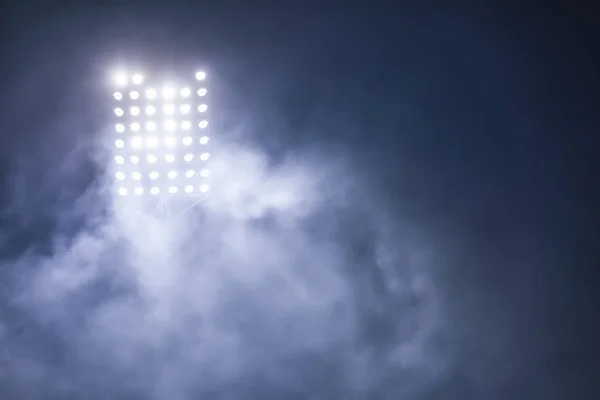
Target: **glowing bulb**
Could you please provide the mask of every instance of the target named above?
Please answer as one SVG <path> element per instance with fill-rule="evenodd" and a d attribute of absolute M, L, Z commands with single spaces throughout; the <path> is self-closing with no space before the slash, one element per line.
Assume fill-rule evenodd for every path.
<path fill-rule="evenodd" d="M 170 154 L 166 154 L 168 155 L 165 155 L 165 161 L 169 163 L 170 163 L 174 162 L 175 158 L 174 155 Z"/>
<path fill-rule="evenodd" d="M 209 190 L 209 186 L 205 184 L 200 186 L 200 191 L 204 193 L 208 191 Z"/>
<path fill-rule="evenodd" d="M 170 136 L 170 137 L 165 138 L 165 145 L 168 147 L 174 147 L 176 145 L 176 141 L 175 137 Z"/>
<path fill-rule="evenodd" d="M 208 177 L 209 175 L 209 170 L 207 169 L 203 169 L 202 171 L 201 169 L 200 175 L 203 177 Z"/>
<path fill-rule="evenodd" d="M 128 192 L 126 188 L 121 187 L 120 189 L 119 187 L 118 193 L 122 196 L 123 196 L 127 195 L 127 191 Z"/>
<path fill-rule="evenodd" d="M 138 74 L 134 74 L 132 78 L 132 82 L 137 85 L 142 84 L 144 80 L 143 76 L 141 74 L 137 73 Z"/>
<path fill-rule="evenodd" d="M 169 188 L 169 193 L 174 194 L 177 192 L 177 187 L 173 186 L 172 186 L 170 187 Z"/>
<path fill-rule="evenodd" d="M 120 172 L 116 172 L 115 174 L 115 178 L 119 180 L 124 180 L 125 178 L 125 177 L 124 173 Z"/>
<path fill-rule="evenodd" d="M 202 129 L 206 128 L 208 125 L 208 121 L 204 120 L 202 121 L 200 121 L 199 126 Z"/>
<path fill-rule="evenodd" d="M 185 192 L 187 193 L 191 193 L 195 190 L 194 189 L 192 185 L 189 185 L 185 186 Z"/>
<path fill-rule="evenodd" d="M 200 104 L 198 107 L 198 111 L 202 113 L 207 111 L 207 105 L 205 104 Z"/>
<path fill-rule="evenodd" d="M 119 164 L 123 164 L 124 162 L 124 158 L 121 156 L 115 156 L 115 158 L 114 158 L 116 163 Z"/>
<path fill-rule="evenodd" d="M 191 127 L 191 122 L 189 121 L 183 121 L 181 124 L 181 128 L 184 130 L 189 130 Z"/>
<path fill-rule="evenodd" d="M 123 148 L 124 146 L 124 141 L 119 139 L 120 140 L 115 140 L 115 146 L 118 148 Z"/>
<path fill-rule="evenodd" d="M 155 99 L 157 96 L 157 92 L 155 89 L 149 88 L 151 89 L 147 89 L 145 93 L 146 98 L 150 99 L 151 100 Z"/>
<path fill-rule="evenodd" d="M 200 158 L 203 161 L 207 161 L 209 159 L 210 155 L 209 153 L 203 153 Z"/>
<path fill-rule="evenodd" d="M 158 140 L 156 137 L 152 136 L 147 138 L 146 139 L 146 147 L 151 148 L 156 148 L 158 145 Z"/>
<path fill-rule="evenodd" d="M 209 142 L 209 137 L 205 136 L 200 138 L 200 144 L 205 145 Z"/>
<path fill-rule="evenodd" d="M 189 137 L 184 137 L 182 140 L 183 144 L 187 146 L 191 145 L 193 141 L 192 137 L 187 136 Z"/>
<path fill-rule="evenodd" d="M 140 95 L 139 92 L 134 90 L 130 92 L 130 98 L 134 100 L 140 99 L 139 98 Z"/>
<path fill-rule="evenodd" d="M 133 172 L 132 174 L 132 178 L 135 180 L 140 180 L 141 178 L 141 174 L 138 172 Z"/>
<path fill-rule="evenodd" d="M 190 96 L 191 92 L 191 90 L 190 89 L 186 87 L 181 89 L 180 92 L 181 97 L 182 97 L 186 98 Z"/>
<path fill-rule="evenodd" d="M 137 107 L 131 107 L 130 111 L 131 115 L 136 116 L 138 116 L 140 113 L 140 109 Z"/>
<path fill-rule="evenodd" d="M 151 193 L 151 194 L 155 195 L 159 193 L 160 191 L 158 187 L 152 187 L 150 191 Z"/>
<path fill-rule="evenodd" d="M 123 86 L 127 84 L 127 75 L 124 73 L 120 72 L 120 73 L 115 74 L 115 81 L 117 85 Z"/>
<path fill-rule="evenodd" d="M 134 189 L 134 193 L 137 195 L 142 195 L 144 191 L 145 190 L 141 187 L 137 187 Z"/>
<path fill-rule="evenodd" d="M 140 163 L 139 162 L 139 158 L 138 156 L 132 155 L 131 157 L 130 155 L 130 159 L 131 163 L 136 164 Z"/>
<path fill-rule="evenodd" d="M 154 171 L 152 173 L 151 171 L 149 175 L 150 179 L 154 180 L 158 179 L 159 175 L 158 172 Z"/>
<path fill-rule="evenodd" d="M 185 176 L 186 174 L 186 177 L 190 178 L 194 176 L 196 172 L 193 170 L 187 170 Z"/>
<path fill-rule="evenodd" d="M 196 79 L 201 81 L 205 79 L 206 77 L 206 76 L 205 72 L 201 71 L 200 71 L 196 73 Z"/>
<path fill-rule="evenodd" d="M 133 137 L 131 140 L 131 146 L 136 149 L 138 149 L 141 147 L 142 147 L 143 142 L 141 137 Z"/>
<path fill-rule="evenodd" d="M 137 132 L 140 130 L 140 124 L 136 122 L 135 122 L 131 124 L 130 127 L 132 131 Z"/>
<path fill-rule="evenodd" d="M 203 97 L 207 94 L 207 89 L 203 88 L 202 88 L 197 91 L 198 96 Z"/>
<path fill-rule="evenodd" d="M 116 131 L 121 133 L 125 131 L 125 126 L 122 124 L 116 124 L 115 127 Z"/>
<path fill-rule="evenodd" d="M 147 161 L 152 164 L 156 163 L 157 161 L 157 160 L 156 156 L 152 155 L 148 155 L 147 157 Z"/>
<path fill-rule="evenodd" d="M 114 98 L 117 100 L 121 100 L 123 97 L 122 93 L 118 92 L 114 92 L 116 93 L 113 93 Z"/>
<path fill-rule="evenodd" d="M 146 115 L 154 115 L 156 111 L 156 108 L 154 106 L 150 105 L 145 108 Z"/>
<path fill-rule="evenodd" d="M 156 130 L 156 123 L 153 121 L 150 121 L 146 122 L 146 128 L 147 130 L 152 132 Z"/>
<path fill-rule="evenodd" d="M 177 176 L 177 172 L 172 170 L 173 171 L 169 171 L 167 175 L 169 177 L 167 178 L 173 179 Z"/>
<path fill-rule="evenodd" d="M 120 108 L 115 108 L 114 111 L 115 115 L 121 117 L 119 116 L 123 116 L 124 113 L 122 109 Z"/>
<path fill-rule="evenodd" d="M 189 162 L 191 162 L 193 159 L 193 154 L 186 154 L 184 157 L 184 161 Z"/>
<path fill-rule="evenodd" d="M 186 114 L 189 113 L 191 108 L 189 104 L 184 104 L 180 106 L 180 111 L 182 114 Z"/>

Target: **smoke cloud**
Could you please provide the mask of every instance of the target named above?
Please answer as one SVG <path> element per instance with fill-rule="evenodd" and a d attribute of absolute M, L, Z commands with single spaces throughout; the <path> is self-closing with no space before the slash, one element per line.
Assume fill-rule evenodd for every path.
<path fill-rule="evenodd" d="M 412 236 L 409 228 L 377 199 L 379 194 L 358 176 L 343 157 L 324 157 L 313 152 L 297 153 L 274 166 L 263 152 L 246 144 L 222 142 L 211 164 L 212 183 L 210 195 L 188 211 L 171 209 L 169 218 L 124 198 L 112 198 L 110 212 L 97 223 L 88 223 L 73 236 L 56 228 L 50 252 L 28 251 L 1 268 L 21 271 L 12 275 L 6 301 L 20 321 L 7 314 L 0 322 L 0 380 L 5 383 L 1 397 L 182 400 L 203 398 L 226 399 L 299 398 L 410 398 L 444 371 L 447 359 L 432 343 L 444 332 L 443 313 L 435 283 L 433 250 Z M 87 215 L 91 200 L 110 190 L 106 187 L 90 189 L 74 208 L 60 210 L 61 219 L 71 214 Z"/>

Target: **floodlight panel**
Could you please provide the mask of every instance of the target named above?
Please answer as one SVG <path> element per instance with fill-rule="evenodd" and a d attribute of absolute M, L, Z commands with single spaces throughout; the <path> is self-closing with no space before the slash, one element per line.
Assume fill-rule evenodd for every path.
<path fill-rule="evenodd" d="M 207 90 L 204 86 L 207 74 L 200 71 L 192 74 L 187 80 L 166 82 L 154 81 L 149 77 L 136 73 L 127 75 L 124 71 L 115 76 L 115 88 L 112 93 L 114 104 L 115 131 L 114 152 L 115 178 L 118 185 L 118 193 L 122 195 L 157 195 L 182 193 L 189 194 L 206 192 L 208 188 L 209 165 L 210 153 L 209 148 Z"/>

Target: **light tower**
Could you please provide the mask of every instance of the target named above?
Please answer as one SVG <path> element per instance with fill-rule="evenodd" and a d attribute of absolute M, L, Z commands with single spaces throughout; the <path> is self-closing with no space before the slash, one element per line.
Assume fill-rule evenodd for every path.
<path fill-rule="evenodd" d="M 181 212 L 200 202 L 208 194 L 210 171 L 208 167 L 210 155 L 208 90 L 206 86 L 207 76 L 204 71 L 193 71 L 185 76 L 174 79 L 156 79 L 151 75 L 137 71 L 119 71 L 114 74 L 112 79 L 113 125 L 114 139 L 112 143 L 115 189 L 115 194 L 124 200 L 153 206 L 164 212 Z"/>

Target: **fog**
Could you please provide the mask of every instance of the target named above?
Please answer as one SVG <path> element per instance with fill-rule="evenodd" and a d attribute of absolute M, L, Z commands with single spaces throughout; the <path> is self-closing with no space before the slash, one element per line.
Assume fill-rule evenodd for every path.
<path fill-rule="evenodd" d="M 69 214 L 86 215 L 96 223 L 84 223 L 75 235 L 55 229 L 50 252 L 29 251 L 3 268 L 21 271 L 11 275 L 10 305 L 30 334 L 9 335 L 0 328 L 2 346 L 0 371 L 6 395 L 34 398 L 132 398 L 166 400 L 201 398 L 250 399 L 272 396 L 280 398 L 410 398 L 443 372 L 448 362 L 446 354 L 431 342 L 444 335 L 445 325 L 435 281 L 435 250 L 404 223 L 402 215 L 385 207 L 378 192 L 340 156 L 298 151 L 275 164 L 255 145 L 223 139 L 210 164 L 213 182 L 210 194 L 189 211 L 171 210 L 168 216 L 121 196 L 111 196 L 110 212 L 92 219 L 91 200 L 111 191 L 109 178 L 104 178 L 71 207 L 60 210 L 60 218 L 68 219 Z M 17 173 L 27 175 L 26 167 Z"/>

